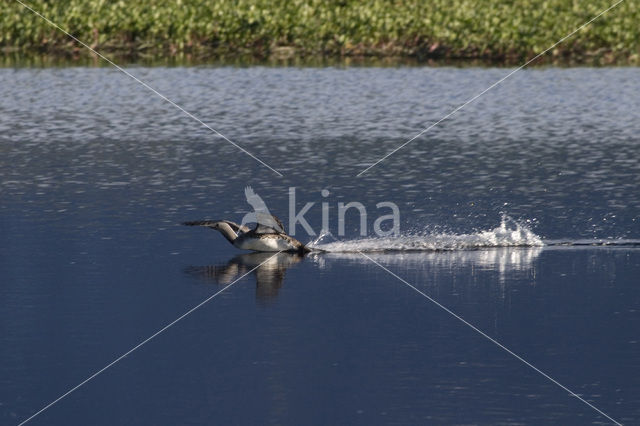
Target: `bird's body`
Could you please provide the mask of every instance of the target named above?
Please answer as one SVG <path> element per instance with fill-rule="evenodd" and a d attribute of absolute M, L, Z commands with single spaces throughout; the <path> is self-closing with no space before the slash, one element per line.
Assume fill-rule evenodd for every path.
<path fill-rule="evenodd" d="M 299 241 L 280 230 L 284 229 L 281 222 L 274 216 L 272 217 L 277 226 L 274 227 L 257 224 L 254 229 L 225 220 L 212 220 L 184 222 L 184 225 L 191 226 L 205 226 L 219 231 L 231 244 L 240 249 L 262 252 L 277 252 L 281 251 L 292 252 L 297 252 L 303 254 L 312 251 Z"/>
<path fill-rule="evenodd" d="M 259 234 L 255 235 L 243 234 L 234 240 L 233 245 L 241 249 L 257 251 L 297 251 L 301 246 L 298 241 L 293 239 L 285 234 Z"/>

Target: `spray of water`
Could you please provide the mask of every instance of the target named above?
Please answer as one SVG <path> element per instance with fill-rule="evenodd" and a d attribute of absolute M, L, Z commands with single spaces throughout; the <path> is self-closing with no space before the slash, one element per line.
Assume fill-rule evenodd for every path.
<path fill-rule="evenodd" d="M 466 234 L 456 234 L 442 233 L 423 235 L 406 235 L 338 241 L 328 232 L 323 232 L 313 241 L 308 244 L 311 248 L 328 252 L 344 253 L 357 252 L 406 251 L 435 251 L 506 247 L 537 247 L 544 246 L 543 240 L 525 226 L 506 215 L 502 215 L 500 226 L 490 230 Z"/>

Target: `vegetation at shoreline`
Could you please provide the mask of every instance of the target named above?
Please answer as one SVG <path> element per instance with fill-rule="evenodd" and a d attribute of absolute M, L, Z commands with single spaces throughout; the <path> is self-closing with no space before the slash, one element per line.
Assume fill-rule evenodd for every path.
<path fill-rule="evenodd" d="M 507 63 L 519 62 L 544 50 L 613 4 L 613 0 L 432 0 L 428 1 L 338 0 L 234 0 L 148 0 L 140 2 L 97 0 L 31 0 L 27 4 L 99 51 L 138 56 L 193 55 L 197 57 L 226 57 L 236 55 L 251 55 L 257 58 L 326 56 L 333 57 L 411 57 L 421 59 L 477 59 Z M 627 0 L 560 45 L 550 55 L 551 60 L 566 58 L 578 63 L 597 58 L 603 63 L 639 63 L 640 50 L 640 2 Z M 54 28 L 15 1 L 3 0 L 3 11 L 0 17 L 0 48 L 6 53 L 87 54 L 62 32 Z"/>

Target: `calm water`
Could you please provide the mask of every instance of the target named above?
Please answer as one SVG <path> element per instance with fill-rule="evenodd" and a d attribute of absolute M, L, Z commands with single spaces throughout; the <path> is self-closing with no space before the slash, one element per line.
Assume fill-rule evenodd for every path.
<path fill-rule="evenodd" d="M 103 68 L 0 69 L 0 423 L 19 423 L 176 318 L 268 258 L 261 254 L 242 254 L 213 231 L 180 227 L 181 221 L 206 218 L 241 219 L 248 209 L 242 189 L 249 184 L 286 223 L 290 187 L 295 187 L 298 212 L 306 202 L 316 202 L 305 216 L 316 232 L 322 228 L 322 201 L 328 204 L 330 231 L 337 233 L 337 202 L 360 201 L 367 209 L 369 230 L 380 213 L 375 204 L 387 200 L 401 208 L 401 238 L 358 242 L 358 217 L 347 215 L 346 237 L 321 241 L 333 252 L 298 258 L 282 254 L 232 286 L 198 310 L 32 420 L 32 424 L 80 425 L 145 424 L 605 424 L 610 421 L 483 337 L 376 265 L 374 260 L 464 318 L 621 423 L 640 424 L 640 128 L 640 68 L 524 70 L 357 179 L 355 174 L 510 71 L 503 69 L 405 68 L 191 68 L 130 68 L 132 72 L 282 173 L 281 178 L 115 70 Z M 522 224 L 520 237 L 503 237 L 499 228 L 502 213 Z M 607 241 L 604 247 L 570 245 L 593 241 Z M 298 227 L 296 236 L 305 242 L 313 240 Z M 372 261 L 354 251 L 366 249 Z"/>

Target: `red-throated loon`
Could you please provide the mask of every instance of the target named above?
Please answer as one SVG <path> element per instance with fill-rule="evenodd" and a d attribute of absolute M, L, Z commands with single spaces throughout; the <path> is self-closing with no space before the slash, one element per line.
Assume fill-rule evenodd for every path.
<path fill-rule="evenodd" d="M 273 227 L 257 224 L 254 229 L 226 220 L 208 220 L 184 222 L 183 225 L 192 226 L 202 226 L 217 230 L 232 244 L 237 248 L 262 252 L 276 252 L 280 251 L 295 252 L 302 254 L 312 251 L 299 241 L 283 232 L 284 228 L 281 222 L 275 216 L 271 216 L 277 225 Z"/>

